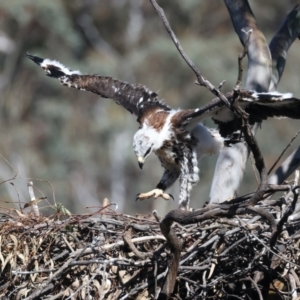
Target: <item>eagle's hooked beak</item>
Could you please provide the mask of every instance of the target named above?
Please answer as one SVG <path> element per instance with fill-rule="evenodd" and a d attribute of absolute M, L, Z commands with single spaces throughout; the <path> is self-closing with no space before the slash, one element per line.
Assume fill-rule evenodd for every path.
<path fill-rule="evenodd" d="M 140 169 L 142 169 L 144 164 L 144 160 L 145 162 L 144 158 L 139 156 L 140 157 L 137 157 L 138 162 Z"/>

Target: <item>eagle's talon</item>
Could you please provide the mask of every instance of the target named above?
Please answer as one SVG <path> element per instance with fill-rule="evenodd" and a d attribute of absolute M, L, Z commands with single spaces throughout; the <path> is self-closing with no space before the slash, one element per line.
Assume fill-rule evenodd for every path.
<path fill-rule="evenodd" d="M 136 201 L 138 200 L 142 201 L 143 200 L 148 199 L 152 197 L 154 197 L 154 199 L 158 199 L 156 198 L 161 197 L 165 200 L 170 200 L 172 198 L 174 200 L 173 196 L 170 194 L 164 193 L 164 191 L 160 189 L 153 189 L 153 190 L 146 193 L 141 193 L 137 194 Z"/>
<path fill-rule="evenodd" d="M 175 200 L 172 194 L 168 194 L 170 198 L 172 198 L 173 201 L 175 201 Z"/>

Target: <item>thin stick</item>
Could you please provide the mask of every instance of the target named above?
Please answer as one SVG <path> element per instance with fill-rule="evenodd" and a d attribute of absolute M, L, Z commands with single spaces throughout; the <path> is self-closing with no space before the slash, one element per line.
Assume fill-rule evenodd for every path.
<path fill-rule="evenodd" d="M 270 240 L 270 247 L 272 248 L 274 247 L 279 236 L 283 229 L 283 225 L 287 222 L 289 216 L 293 213 L 298 199 L 299 193 L 297 190 L 299 189 L 299 186 L 295 186 L 292 191 L 294 195 L 294 198 L 290 206 L 285 212 L 283 216 L 279 221 L 277 224 L 277 229 L 275 233 L 274 232 Z"/>
<path fill-rule="evenodd" d="M 4 180 L 5 181 L 0 182 L 0 186 L 1 185 L 6 182 L 14 180 L 18 175 L 18 172 L 16 172 L 14 176 L 12 178 Z"/>
<path fill-rule="evenodd" d="M 92 277 L 84 284 L 79 286 L 75 292 L 74 290 L 74 294 L 73 292 L 68 298 L 65 299 L 68 300 L 69 300 L 76 296 L 77 293 L 83 289 L 89 286 L 90 284 L 99 273 L 100 269 L 101 271 L 102 265 L 100 265 L 97 269 Z M 101 287 L 103 288 L 103 284 Z M 102 299 L 101 297 L 100 299 Z"/>
<path fill-rule="evenodd" d="M 20 208 L 21 213 L 23 213 L 23 210 L 21 204 L 22 203 L 24 202 L 21 202 L 20 196 L 16 187 L 14 183 L 12 182 L 9 183 L 14 187 L 14 188 L 18 198 L 19 210 Z M 15 203 L 13 202 L 5 202 L 8 203 Z M 16 178 L 17 174 L 17 172 L 15 175 Z M 4 182 L 0 183 L 0 186 L 2 183 Z M 3 202 L 2 200 L 1 202 Z"/>
<path fill-rule="evenodd" d="M 166 240 L 164 236 L 162 235 L 157 235 L 155 236 L 146 236 L 142 237 L 134 238 L 130 241 L 133 243 L 136 243 L 145 241 L 150 240 L 156 240 L 154 239 L 162 240 Z M 99 247 L 99 249 L 108 250 L 118 246 L 122 246 L 124 245 L 124 241 L 118 241 L 118 242 L 111 244 L 107 244 Z"/>
<path fill-rule="evenodd" d="M 254 163 L 254 158 L 252 153 L 250 153 L 251 166 L 256 180 L 257 184 L 259 184 L 259 179 L 257 175 L 256 170 L 254 166 L 255 162 Z"/>
<path fill-rule="evenodd" d="M 196 83 L 202 86 L 204 86 L 223 101 L 229 109 L 231 109 L 231 105 L 230 103 L 224 94 L 207 80 L 207 79 L 202 76 L 200 71 L 191 60 L 184 51 L 181 45 L 171 27 L 166 17 L 163 9 L 159 6 L 155 0 L 150 0 L 151 3 L 154 8 L 159 15 L 168 33 L 180 54 L 185 61 L 195 74 L 197 78 L 197 82 Z"/>
<path fill-rule="evenodd" d="M 278 254 L 269 247 L 264 241 L 259 238 L 253 233 L 248 230 L 247 227 L 243 225 L 244 221 L 242 220 L 236 215 L 235 217 L 236 217 L 240 220 L 241 224 L 241 226 L 249 232 L 249 235 L 255 239 L 260 243 L 270 252 L 274 255 L 276 256 L 280 259 L 296 267 L 300 267 L 300 265 L 293 262 L 287 259 L 283 256 Z"/>
<path fill-rule="evenodd" d="M 295 139 L 296 139 L 300 132 L 300 129 L 291 140 L 290 142 L 282 152 L 278 158 L 268 172 L 268 175 L 270 175 L 270 174 L 273 170 L 279 161 L 285 153 L 287 150 L 292 144 Z"/>
<path fill-rule="evenodd" d="M 57 205 L 56 203 L 55 192 L 54 187 L 52 185 L 49 181 L 36 178 L 24 177 L 20 175 L 19 176 L 19 171 L 15 169 L 9 161 L 1 154 L 0 155 L 0 156 L 12 169 L 16 173 L 14 177 L 10 179 L 4 181 L 0 183 L 0 185 L 7 181 L 15 179 L 17 177 L 18 177 L 25 180 L 30 180 L 30 181 L 34 180 L 47 183 L 48 184 L 49 184 L 52 190 L 53 202 L 54 200 L 55 205 Z"/>
<path fill-rule="evenodd" d="M 263 300 L 263 297 L 261 292 L 256 282 L 249 276 L 250 277 L 247 277 L 248 280 L 252 282 L 252 283 L 256 289 L 259 296 L 259 299 L 262 300 Z"/>

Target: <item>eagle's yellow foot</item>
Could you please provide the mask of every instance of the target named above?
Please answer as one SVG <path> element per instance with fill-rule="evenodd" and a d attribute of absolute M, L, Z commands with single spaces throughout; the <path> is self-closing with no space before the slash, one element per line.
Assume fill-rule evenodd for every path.
<path fill-rule="evenodd" d="M 139 193 L 136 198 L 136 201 L 139 200 L 141 201 L 153 197 L 156 199 L 159 197 L 161 197 L 166 200 L 174 199 L 172 195 L 170 194 L 164 193 L 164 191 L 160 189 L 153 189 L 153 190 L 146 193 Z"/>

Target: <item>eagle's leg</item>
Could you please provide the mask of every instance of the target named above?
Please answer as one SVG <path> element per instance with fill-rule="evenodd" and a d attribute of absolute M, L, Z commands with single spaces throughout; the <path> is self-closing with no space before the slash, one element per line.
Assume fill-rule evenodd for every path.
<path fill-rule="evenodd" d="M 165 193 L 164 191 L 169 187 L 176 181 L 180 174 L 179 169 L 165 169 L 165 171 L 160 181 L 156 187 L 156 188 L 146 193 L 139 193 L 136 198 L 136 200 L 143 200 L 148 199 L 154 196 L 155 200 L 159 197 L 161 197 L 166 200 L 174 199 L 172 195 L 170 194 Z"/>
<path fill-rule="evenodd" d="M 179 204 L 179 209 L 186 210 L 190 209 L 189 208 L 190 196 L 191 191 L 193 187 L 199 180 L 199 174 L 198 176 L 199 171 L 197 157 L 195 150 L 189 151 L 189 149 L 186 149 L 185 154 L 181 163 L 180 185 Z"/>

